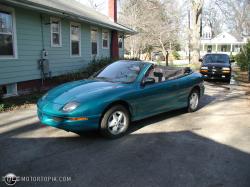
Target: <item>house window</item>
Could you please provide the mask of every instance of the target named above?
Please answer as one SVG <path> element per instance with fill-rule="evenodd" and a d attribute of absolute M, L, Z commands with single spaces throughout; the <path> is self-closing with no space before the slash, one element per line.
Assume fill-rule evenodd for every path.
<path fill-rule="evenodd" d="M 55 18 L 51 18 L 51 46 L 54 47 L 61 47 L 62 43 L 61 38 L 61 21 L 59 19 Z"/>
<path fill-rule="evenodd" d="M 109 32 L 107 31 L 103 31 L 102 36 L 102 42 L 103 48 L 104 48 L 108 49 L 109 47 Z"/>
<path fill-rule="evenodd" d="M 207 48 L 207 52 L 210 53 L 212 52 L 212 45 L 208 45 Z"/>
<path fill-rule="evenodd" d="M 91 39 L 92 51 L 92 55 L 97 55 L 98 53 L 98 31 L 94 29 L 92 29 L 91 32 Z"/>
<path fill-rule="evenodd" d="M 118 41 L 118 45 L 121 50 L 123 47 L 123 36 L 121 35 L 119 35 Z"/>
<path fill-rule="evenodd" d="M 222 45 L 221 48 L 221 52 L 227 52 L 227 45 Z"/>
<path fill-rule="evenodd" d="M 12 9 L 5 7 L 0 6 L 0 58 L 15 58 L 17 54 L 16 47 L 15 34 L 15 32 L 14 11 Z"/>
<path fill-rule="evenodd" d="M 70 34 L 71 42 L 71 56 L 81 56 L 81 29 L 80 24 L 74 23 L 72 23 L 71 26 L 71 36 Z"/>

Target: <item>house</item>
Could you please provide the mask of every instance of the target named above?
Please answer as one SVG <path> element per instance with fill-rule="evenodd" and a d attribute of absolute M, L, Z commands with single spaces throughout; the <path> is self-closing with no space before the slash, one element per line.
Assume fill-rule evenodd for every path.
<path fill-rule="evenodd" d="M 101 58 L 106 57 L 116 59 L 124 56 L 124 37 L 135 33 L 135 31 L 117 23 L 117 4 L 116 0 L 109 0 L 109 17 L 97 12 L 93 9 L 89 8 L 74 0 L 0 0 L 0 86 L 4 88 L 6 96 L 16 95 L 40 83 L 41 78 L 45 73 L 52 77 L 75 71 L 85 67 L 95 58 Z"/>
<path fill-rule="evenodd" d="M 201 56 L 202 56 L 209 52 L 218 53 L 216 52 L 225 53 L 229 55 L 234 55 L 240 52 L 241 47 L 247 43 L 247 42 L 246 38 L 240 38 L 238 39 L 232 35 L 226 32 L 223 32 L 214 37 L 213 38 L 213 33 L 211 27 L 207 25 L 203 28 L 201 43 Z"/>

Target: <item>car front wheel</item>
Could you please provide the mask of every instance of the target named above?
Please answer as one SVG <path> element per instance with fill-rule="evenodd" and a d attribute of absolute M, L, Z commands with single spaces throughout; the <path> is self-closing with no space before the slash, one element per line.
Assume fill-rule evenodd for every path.
<path fill-rule="evenodd" d="M 188 101 L 188 112 L 194 112 L 198 109 L 199 103 L 199 91 L 196 89 L 194 89 L 189 96 Z"/>
<path fill-rule="evenodd" d="M 130 121 L 130 117 L 129 113 L 127 109 L 121 105 L 115 105 L 106 111 L 102 118 L 100 126 L 101 126 L 101 132 L 105 137 L 112 138 L 117 138 L 123 136 L 126 132 L 128 128 Z"/>

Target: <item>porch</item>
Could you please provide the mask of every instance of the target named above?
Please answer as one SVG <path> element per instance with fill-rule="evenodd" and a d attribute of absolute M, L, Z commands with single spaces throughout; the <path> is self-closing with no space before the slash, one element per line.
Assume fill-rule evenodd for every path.
<path fill-rule="evenodd" d="M 207 53 L 224 53 L 230 55 L 235 55 L 240 52 L 241 48 L 241 47 L 245 44 L 241 42 L 231 43 L 203 43 L 202 41 L 201 46 L 201 54 L 202 56 L 206 54 Z"/>

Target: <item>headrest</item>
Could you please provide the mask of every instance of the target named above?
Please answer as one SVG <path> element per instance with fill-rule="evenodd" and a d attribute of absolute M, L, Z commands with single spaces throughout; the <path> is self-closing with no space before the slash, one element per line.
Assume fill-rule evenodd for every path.
<path fill-rule="evenodd" d="M 154 72 L 154 76 L 157 77 L 163 77 L 163 73 L 161 72 Z"/>

